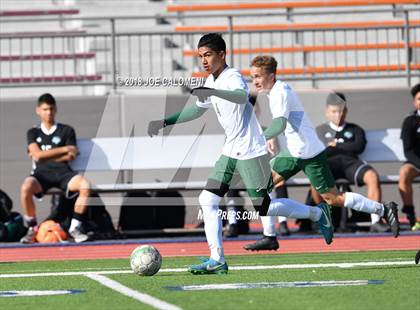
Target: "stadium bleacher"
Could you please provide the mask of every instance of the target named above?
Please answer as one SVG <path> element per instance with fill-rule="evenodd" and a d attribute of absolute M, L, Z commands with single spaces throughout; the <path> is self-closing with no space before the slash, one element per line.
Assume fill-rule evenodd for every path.
<path fill-rule="evenodd" d="M 167 5 L 167 12 L 179 12 L 210 11 L 225 11 L 248 10 L 262 10 L 285 9 L 308 8 L 320 8 L 325 7 L 329 8 L 334 7 L 343 7 L 366 6 L 397 5 L 412 4 L 418 4 L 418 0 L 328 0 L 320 1 L 313 0 L 309 1 L 290 1 L 278 2 L 240 3 L 220 3 L 208 4 L 174 5 Z"/>

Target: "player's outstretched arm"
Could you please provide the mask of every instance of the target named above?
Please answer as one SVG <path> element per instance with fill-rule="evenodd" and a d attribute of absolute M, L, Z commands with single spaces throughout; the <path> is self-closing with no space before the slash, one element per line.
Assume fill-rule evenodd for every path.
<path fill-rule="evenodd" d="M 181 111 L 174 114 L 168 117 L 163 120 L 159 120 L 151 121 L 148 126 L 148 135 L 151 137 L 158 134 L 159 130 L 169 125 L 173 125 L 179 123 L 187 122 L 198 118 L 204 114 L 208 109 L 200 107 L 194 104 L 185 108 Z"/>
<path fill-rule="evenodd" d="M 279 118 L 274 118 L 268 127 L 266 129 L 265 128 L 264 135 L 267 141 L 268 140 L 278 136 L 280 134 L 285 130 L 287 123 L 287 119 L 283 117 L 277 117 Z"/>
<path fill-rule="evenodd" d="M 211 96 L 215 96 L 229 101 L 235 103 L 240 104 L 244 104 L 248 102 L 248 95 L 246 91 L 242 89 L 230 90 L 225 90 L 215 89 L 204 87 L 199 87 L 191 90 L 191 94 L 198 97 L 199 101 L 203 102 L 207 100 Z"/>

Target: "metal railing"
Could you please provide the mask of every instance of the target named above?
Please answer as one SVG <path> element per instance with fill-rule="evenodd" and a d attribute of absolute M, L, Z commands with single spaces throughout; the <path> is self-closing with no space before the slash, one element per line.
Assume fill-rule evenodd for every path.
<path fill-rule="evenodd" d="M 126 16 L 124 17 L 68 18 L 64 20 L 91 20 L 102 21 L 109 25 L 109 31 L 91 33 L 9 34 L 0 34 L 1 76 L 0 87 L 10 87 L 76 85 L 88 86 L 97 85 L 108 85 L 114 90 L 153 78 L 166 77 L 190 77 L 192 73 L 200 70 L 196 57 L 185 55 L 184 50 L 192 50 L 202 33 L 169 31 L 118 31 L 121 22 L 129 20 L 138 21 L 156 19 L 157 15 L 138 17 Z M 316 81 L 328 79 L 405 78 L 409 86 L 412 78 L 418 76 L 420 33 L 420 24 L 410 24 L 410 12 L 418 13 L 420 9 L 414 9 L 399 11 L 393 10 L 294 12 L 293 15 L 316 14 L 341 14 L 381 12 L 391 12 L 395 14 L 402 14 L 404 23 L 400 26 L 387 26 L 322 29 L 315 28 L 256 31 L 258 30 L 233 31 L 234 21 L 241 17 L 261 16 L 290 16 L 286 13 L 244 14 L 234 14 L 182 15 L 183 20 L 201 18 L 226 18 L 228 30 L 224 32 L 229 52 L 229 63 L 240 69 L 248 68 L 250 60 L 262 52 L 255 48 L 262 47 L 272 50 L 271 54 L 277 58 L 280 68 L 291 71 L 284 78 L 288 80 L 311 80 L 315 86 Z M 295 73 L 301 68 L 330 68 L 324 72 Z M 367 68 L 354 72 L 340 72 L 339 68 Z M 178 18 L 177 14 L 157 16 L 166 19 Z M 27 22 L 33 19 L 15 20 L 1 22 Z M 338 49 L 322 49 L 326 46 L 342 46 Z M 47 57 L 22 57 L 31 55 L 50 55 Z M 55 21 L 56 19 L 37 19 Z M 12 61 L 11 56 L 18 57 Z"/>

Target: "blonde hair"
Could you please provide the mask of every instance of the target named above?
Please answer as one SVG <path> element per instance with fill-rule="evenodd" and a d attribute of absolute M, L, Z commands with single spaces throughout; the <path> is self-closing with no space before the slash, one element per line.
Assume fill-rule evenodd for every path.
<path fill-rule="evenodd" d="M 251 63 L 251 67 L 253 66 L 258 68 L 262 68 L 264 69 L 266 73 L 270 74 L 271 73 L 276 74 L 277 66 L 277 62 L 274 57 L 270 56 L 258 56 L 254 58 Z"/>

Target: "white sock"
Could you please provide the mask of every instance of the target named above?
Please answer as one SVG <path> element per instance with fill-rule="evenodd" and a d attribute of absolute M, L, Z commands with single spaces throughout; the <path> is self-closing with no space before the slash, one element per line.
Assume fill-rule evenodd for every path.
<path fill-rule="evenodd" d="M 264 236 L 269 236 L 271 237 L 276 236 L 275 224 L 276 222 L 276 217 L 270 216 L 260 216 L 263 227 L 263 232 Z"/>
<path fill-rule="evenodd" d="M 79 228 L 81 224 L 81 221 L 78 220 L 74 218 L 72 218 L 71 223 L 69 230 L 69 232 L 74 231 L 74 230 Z"/>
<path fill-rule="evenodd" d="M 235 206 L 229 206 L 229 205 L 230 200 L 228 203 L 228 206 L 226 207 L 228 223 L 231 224 L 237 224 L 236 214 L 237 210 Z"/>
<path fill-rule="evenodd" d="M 384 209 L 383 204 L 377 202 L 369 199 L 357 193 L 350 192 L 346 192 L 345 195 L 345 199 L 344 206 L 348 208 L 354 209 L 354 210 L 372 214 L 376 214 L 382 217 L 384 214 Z"/>
<path fill-rule="evenodd" d="M 272 199 L 266 216 L 284 216 L 290 218 L 305 219 L 310 218 L 310 212 L 312 208 L 311 207 L 291 199 L 285 198 L 275 198 L 277 199 Z"/>
<path fill-rule="evenodd" d="M 376 223 L 380 222 L 381 217 L 377 214 L 371 214 L 371 222 L 372 224 L 376 224 Z"/>
<path fill-rule="evenodd" d="M 225 261 L 224 257 L 222 237 L 222 222 L 221 218 L 218 213 L 221 197 L 218 196 L 208 191 L 203 190 L 199 196 L 199 200 L 203 213 L 205 234 L 209 246 L 210 252 L 210 257 L 215 260 L 222 263 Z"/>
<path fill-rule="evenodd" d="M 287 218 L 283 216 L 279 216 L 278 219 L 279 223 L 286 222 L 287 220 Z"/>

